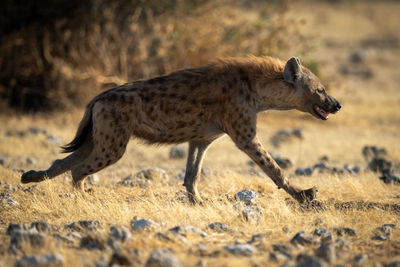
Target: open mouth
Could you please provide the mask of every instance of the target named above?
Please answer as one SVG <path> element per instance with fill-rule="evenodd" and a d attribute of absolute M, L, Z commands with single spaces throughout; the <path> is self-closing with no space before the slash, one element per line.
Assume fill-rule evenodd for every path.
<path fill-rule="evenodd" d="M 314 111 L 321 119 L 326 120 L 328 119 L 329 112 L 326 111 L 320 107 L 316 105 L 314 105 L 313 109 Z"/>

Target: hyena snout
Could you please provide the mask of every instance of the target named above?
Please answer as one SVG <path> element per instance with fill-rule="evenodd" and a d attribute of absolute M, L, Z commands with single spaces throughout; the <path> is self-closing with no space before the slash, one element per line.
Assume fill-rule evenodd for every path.
<path fill-rule="evenodd" d="M 312 114 L 323 120 L 327 120 L 329 114 L 334 114 L 338 112 L 341 108 L 341 105 L 339 101 L 334 98 L 330 96 L 327 96 L 325 100 L 321 103 L 315 104 L 313 105 Z"/>
<path fill-rule="evenodd" d="M 331 96 L 330 103 L 331 101 L 330 108 L 331 109 L 328 109 L 329 112 L 333 114 L 334 114 L 340 110 L 341 109 L 341 105 L 339 101 L 332 97 Z"/>
<path fill-rule="evenodd" d="M 337 101 L 336 106 L 336 112 L 340 110 L 341 109 L 341 105 L 340 102 Z"/>

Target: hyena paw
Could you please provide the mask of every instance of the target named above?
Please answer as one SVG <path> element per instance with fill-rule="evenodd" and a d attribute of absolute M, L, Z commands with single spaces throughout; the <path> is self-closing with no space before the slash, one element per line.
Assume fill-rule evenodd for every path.
<path fill-rule="evenodd" d="M 203 205 L 203 201 L 201 197 L 198 194 L 197 196 L 193 194 L 189 193 L 188 194 L 189 200 L 191 204 L 196 205 Z"/>
<path fill-rule="evenodd" d="M 86 188 L 88 189 L 84 189 L 84 192 L 89 194 L 93 194 L 94 193 L 94 189 L 92 188 Z"/>
<path fill-rule="evenodd" d="M 37 171 L 31 170 L 27 172 L 26 172 L 22 175 L 21 180 L 22 183 L 39 182 L 45 179 L 46 175 L 47 174 L 43 171 Z"/>
<path fill-rule="evenodd" d="M 309 189 L 303 190 L 298 192 L 295 198 L 297 198 L 295 199 L 301 203 L 303 203 L 313 201 L 317 196 L 318 190 L 315 186 Z"/>

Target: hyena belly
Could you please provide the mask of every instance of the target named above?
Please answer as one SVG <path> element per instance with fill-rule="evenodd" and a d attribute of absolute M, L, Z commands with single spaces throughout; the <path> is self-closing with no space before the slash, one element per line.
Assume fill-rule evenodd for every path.
<path fill-rule="evenodd" d="M 223 134 L 217 122 L 212 120 L 202 121 L 195 121 L 189 118 L 172 119 L 166 118 L 155 119 L 146 117 L 143 117 L 134 124 L 132 132 L 133 136 L 147 141 L 150 143 L 167 143 L 165 144 L 180 143 L 194 141 L 212 140 Z"/>
<path fill-rule="evenodd" d="M 184 101 L 176 102 L 167 98 L 158 98 L 147 103 L 144 101 L 137 107 L 137 111 L 132 128 L 132 134 L 151 143 L 178 143 L 194 141 L 213 140 L 222 134 L 221 128 L 218 122 L 211 112 L 201 107 L 192 106 Z"/>

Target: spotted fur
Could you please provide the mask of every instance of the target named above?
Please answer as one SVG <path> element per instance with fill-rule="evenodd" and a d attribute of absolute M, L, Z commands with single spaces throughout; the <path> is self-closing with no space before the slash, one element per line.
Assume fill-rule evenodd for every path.
<path fill-rule="evenodd" d="M 297 109 L 320 118 L 326 113 L 317 112 L 314 107 L 332 114 L 340 108 L 340 104 L 332 97 L 327 94 L 319 79 L 306 68 L 302 66 L 297 58 L 291 58 L 285 63 L 277 59 L 271 58 L 250 57 L 222 59 L 204 66 L 176 71 L 167 75 L 145 80 L 140 80 L 108 90 L 95 97 L 88 105 L 75 137 L 72 142 L 63 147 L 64 152 L 73 153 L 61 160 L 56 160 L 47 171 L 30 171 L 23 174 L 22 183 L 37 182 L 50 178 L 70 170 L 72 174 L 74 185 L 82 188 L 82 182 L 85 177 L 99 171 L 116 162 L 122 157 L 131 136 L 142 139 L 151 144 L 171 144 L 189 142 L 189 151 L 184 184 L 192 202 L 202 202 L 197 189 L 197 183 L 206 150 L 214 140 L 225 134 L 229 135 L 236 145 L 258 164 L 263 171 L 271 178 L 278 187 L 283 189 L 300 202 L 315 199 L 316 189 L 301 190 L 291 185 L 277 164 L 259 142 L 256 133 L 257 113 L 270 109 L 286 110 Z"/>

